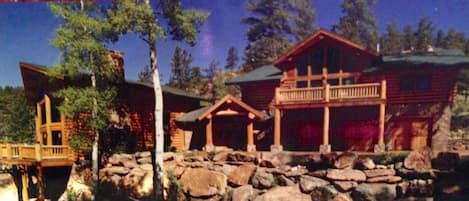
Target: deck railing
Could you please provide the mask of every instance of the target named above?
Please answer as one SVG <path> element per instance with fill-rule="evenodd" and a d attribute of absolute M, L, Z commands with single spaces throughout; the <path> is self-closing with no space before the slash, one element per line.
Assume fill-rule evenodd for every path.
<path fill-rule="evenodd" d="M 0 144 L 0 159 L 13 160 L 26 160 L 39 161 L 53 159 L 60 159 L 67 160 L 72 158 L 72 152 L 69 147 L 70 146 L 64 145 L 42 145 L 38 143 L 33 145 L 29 144 Z"/>
<path fill-rule="evenodd" d="M 330 86 L 329 84 L 324 87 L 300 88 L 286 89 L 288 88 L 276 88 L 276 103 L 279 104 L 284 103 L 307 102 L 328 102 L 332 100 L 345 100 L 358 99 L 375 98 L 379 98 L 386 99 L 386 83 L 384 80 L 380 83 L 374 83 L 358 84 L 335 86 Z"/>

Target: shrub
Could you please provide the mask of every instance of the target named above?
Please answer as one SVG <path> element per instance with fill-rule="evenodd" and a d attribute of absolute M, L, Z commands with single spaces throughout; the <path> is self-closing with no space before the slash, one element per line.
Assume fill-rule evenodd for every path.
<path fill-rule="evenodd" d="M 403 151 L 405 152 L 389 152 L 379 155 L 374 158 L 375 163 L 378 164 L 384 165 L 393 164 L 397 162 L 403 162 L 406 157 L 407 157 L 409 153 L 408 151 Z"/>
<path fill-rule="evenodd" d="M 69 145 L 72 149 L 76 151 L 80 151 L 85 153 L 87 152 L 91 152 L 92 148 L 92 138 L 90 137 L 85 133 L 77 133 L 73 135 L 72 135 L 69 140 Z"/>

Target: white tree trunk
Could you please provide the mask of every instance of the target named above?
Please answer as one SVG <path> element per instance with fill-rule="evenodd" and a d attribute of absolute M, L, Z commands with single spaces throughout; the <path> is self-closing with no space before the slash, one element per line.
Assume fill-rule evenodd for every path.
<path fill-rule="evenodd" d="M 98 155 L 99 132 L 99 131 L 94 128 L 93 127 L 94 137 L 92 147 L 92 176 L 93 194 L 92 199 L 96 201 L 96 195 L 98 191 L 99 170 Z M 97 100 L 95 96 L 93 99 L 92 117 L 93 119 L 97 118 Z M 96 77 L 94 73 L 93 73 L 91 77 L 92 86 L 95 90 L 96 88 Z"/>

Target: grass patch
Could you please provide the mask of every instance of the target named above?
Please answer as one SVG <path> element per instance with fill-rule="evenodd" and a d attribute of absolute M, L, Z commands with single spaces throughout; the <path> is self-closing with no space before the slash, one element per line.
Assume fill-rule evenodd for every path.
<path fill-rule="evenodd" d="M 377 156 L 373 159 L 376 164 L 385 165 L 393 164 L 397 162 L 403 162 L 405 158 L 409 155 L 410 152 L 406 151 L 402 151 L 404 152 L 387 152 Z"/>

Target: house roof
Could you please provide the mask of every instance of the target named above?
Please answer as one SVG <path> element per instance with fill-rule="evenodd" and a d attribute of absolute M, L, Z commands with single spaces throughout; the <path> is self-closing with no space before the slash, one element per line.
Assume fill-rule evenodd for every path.
<path fill-rule="evenodd" d="M 350 47 L 357 49 L 368 54 L 372 56 L 377 57 L 379 56 L 379 53 L 362 45 L 353 42 L 338 35 L 323 29 L 319 29 L 313 34 L 309 37 L 296 45 L 278 58 L 274 61 L 274 65 L 278 65 L 286 61 L 288 61 L 291 57 L 296 55 L 304 51 L 304 50 L 309 48 L 315 44 L 319 42 L 325 37 L 326 37 L 339 42 Z"/>
<path fill-rule="evenodd" d="M 376 72 L 387 70 L 393 70 L 400 69 L 399 67 L 411 68 L 412 67 L 426 68 L 431 67 L 469 67 L 469 57 L 466 57 L 462 51 L 458 50 L 441 50 L 434 52 L 418 53 L 384 56 L 383 61 L 381 65 L 364 70 L 363 72 L 369 72 L 367 73 Z"/>
<path fill-rule="evenodd" d="M 238 99 L 230 95 L 226 95 L 226 96 L 213 105 L 207 106 L 187 113 L 180 117 L 175 120 L 177 121 L 186 123 L 191 122 L 200 121 L 207 117 L 213 113 L 217 114 L 221 112 L 229 113 L 231 111 L 235 112 L 232 114 L 237 114 L 238 113 L 232 109 L 239 110 L 243 110 L 255 116 L 253 117 L 259 119 L 264 119 L 264 114 L 256 110 L 250 106 Z M 214 112 L 219 111 L 216 113 Z"/>
<path fill-rule="evenodd" d="M 183 90 L 163 85 L 161 86 L 163 93 L 164 93 L 191 98 L 207 101 L 208 99 L 192 94 Z M 28 70 L 39 74 L 43 76 L 48 76 L 47 70 L 47 66 L 40 65 L 24 62 L 20 62 L 20 67 L 21 71 Z M 124 82 L 127 84 L 133 84 L 151 88 L 153 88 L 153 84 L 141 82 L 137 81 L 127 80 Z M 26 78 L 24 72 L 23 75 L 23 82 L 24 84 L 27 78 Z M 61 77 L 57 77 L 58 79 L 63 80 L 63 76 Z M 25 88 L 27 87 L 26 85 Z"/>
<path fill-rule="evenodd" d="M 227 84 L 239 84 L 253 82 L 265 81 L 276 80 L 280 80 L 282 76 L 282 71 L 278 68 L 272 65 L 266 65 L 249 72 L 237 77 L 230 81 L 224 83 Z"/>

